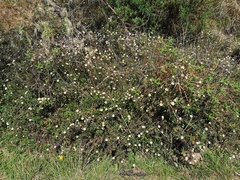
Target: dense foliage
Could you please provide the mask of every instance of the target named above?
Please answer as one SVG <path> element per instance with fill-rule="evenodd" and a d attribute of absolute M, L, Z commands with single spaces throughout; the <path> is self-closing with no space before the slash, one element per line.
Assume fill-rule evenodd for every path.
<path fill-rule="evenodd" d="M 142 0 L 128 1 L 119 1 L 110 1 L 110 3 L 125 23 L 129 26 L 134 30 L 138 30 L 142 29 L 155 32 L 173 36 L 178 37 L 183 35 L 188 37 L 193 36 L 200 32 L 205 26 L 207 22 L 205 22 L 213 9 L 212 7 L 214 2 L 213 0 L 207 1 L 191 1 L 179 0 L 169 1 L 165 0 L 147 1 Z"/>
<path fill-rule="evenodd" d="M 119 160 L 126 159 L 129 154 L 142 152 L 147 155 L 161 156 L 173 162 L 185 162 L 189 153 L 203 151 L 207 148 L 214 149 L 219 148 L 225 150 L 235 157 L 239 156 L 239 135 L 240 131 L 239 112 L 240 97 L 238 44 L 237 40 L 239 32 L 231 28 L 232 33 L 236 36 L 229 36 L 228 31 L 222 33 L 232 41 L 227 41 L 214 32 L 207 29 L 209 19 L 216 21 L 213 6 L 219 8 L 215 1 L 176 1 L 108 1 L 74 1 L 78 4 L 69 4 L 70 1 L 59 1 L 55 4 L 51 1 L 45 1 L 34 4 L 32 8 L 36 6 L 36 10 L 31 17 L 31 23 L 20 25 L 1 31 L 0 38 L 0 68 L 1 72 L 0 127 L 1 145 L 10 142 L 14 146 L 19 146 L 46 151 L 53 150 L 63 154 L 69 150 L 79 151 L 86 161 L 103 157 L 106 154 Z M 216 22 L 214 28 L 220 26 L 222 22 Z M 189 39 L 195 39 L 194 42 L 184 43 Z M 181 45 L 177 40 L 181 40 Z"/>

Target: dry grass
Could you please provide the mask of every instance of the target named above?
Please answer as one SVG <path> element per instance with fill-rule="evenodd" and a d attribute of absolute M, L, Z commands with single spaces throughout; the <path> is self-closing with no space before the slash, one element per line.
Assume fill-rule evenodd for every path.
<path fill-rule="evenodd" d="M 22 0 L 16 1 L 12 0 L 6 1 L 8 0 L 0 0 L 0 10 L 1 8 L 0 15 L 0 26 L 3 30 L 8 31 L 19 26 L 30 26 L 32 23 L 32 18 L 34 14 L 35 8 L 34 8 L 37 1 L 38 0 Z"/>
<path fill-rule="evenodd" d="M 240 16 L 240 5 L 239 1 L 235 0 L 224 0 L 223 2 L 222 0 L 220 4 L 219 2 L 219 5 L 217 9 L 218 13 L 218 19 L 221 25 L 224 25 L 221 27 L 224 27 L 224 31 L 230 34 L 235 34 L 239 36 L 239 32 Z"/>

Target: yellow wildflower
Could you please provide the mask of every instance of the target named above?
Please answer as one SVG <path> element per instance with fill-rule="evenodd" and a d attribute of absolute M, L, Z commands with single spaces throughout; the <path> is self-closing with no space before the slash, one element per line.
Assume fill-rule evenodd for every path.
<path fill-rule="evenodd" d="M 59 155 L 59 160 L 63 160 L 63 155 L 61 155 L 60 157 Z"/>

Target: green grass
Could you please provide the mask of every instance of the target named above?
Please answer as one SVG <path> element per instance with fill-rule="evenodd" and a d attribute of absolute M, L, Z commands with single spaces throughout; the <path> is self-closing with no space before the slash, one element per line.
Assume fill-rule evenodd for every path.
<path fill-rule="evenodd" d="M 109 158 L 102 158 L 103 160 L 91 162 L 87 165 L 83 165 L 81 156 L 77 153 L 71 153 L 63 156 L 62 160 L 60 159 L 58 154 L 49 152 L 50 153 L 26 152 L 22 153 L 17 151 L 11 152 L 4 148 L 2 148 L 0 152 L 0 165 L 1 179 L 68 179 L 75 180 L 84 179 L 125 179 L 118 174 L 122 171 L 130 168 L 134 164 L 140 169 L 146 172 L 147 175 L 143 178 L 137 178 L 140 179 L 180 179 L 224 179 L 228 180 L 232 179 L 236 180 L 240 178 L 237 174 L 240 172 L 240 163 L 234 159 L 230 160 L 229 157 L 222 153 L 217 151 L 215 152 L 209 151 L 204 153 L 204 160 L 202 163 L 195 166 L 183 167 L 185 166 L 176 167 L 168 163 L 161 158 L 160 157 L 148 158 L 140 156 L 131 156 L 124 162 L 119 164 L 115 163 Z M 138 179 L 135 177 L 130 177 L 126 179 Z"/>

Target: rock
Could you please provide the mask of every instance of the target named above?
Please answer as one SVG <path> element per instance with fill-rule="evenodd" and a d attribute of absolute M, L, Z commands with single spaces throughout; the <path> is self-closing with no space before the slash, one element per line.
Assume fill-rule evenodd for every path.
<path fill-rule="evenodd" d="M 186 154 L 185 159 L 186 162 L 190 165 L 195 165 L 200 162 L 203 161 L 203 158 L 200 153 L 191 152 L 191 153 Z"/>

